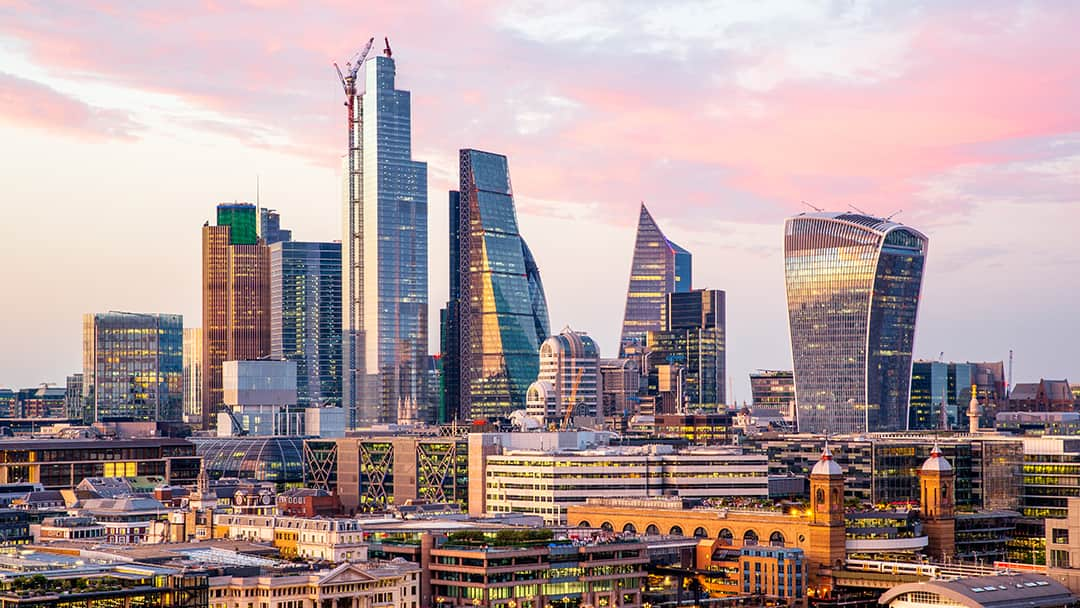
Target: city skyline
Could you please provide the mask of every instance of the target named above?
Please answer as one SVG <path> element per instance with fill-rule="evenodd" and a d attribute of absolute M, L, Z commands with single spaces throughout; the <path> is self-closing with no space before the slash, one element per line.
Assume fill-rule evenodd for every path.
<path fill-rule="evenodd" d="M 1075 66 L 1057 60 L 1076 45 L 1061 29 L 1066 20 L 1034 4 L 1024 11 L 1001 6 L 959 10 L 800 10 L 789 18 L 797 25 L 824 24 L 822 36 L 839 41 L 815 54 L 793 42 L 778 48 L 773 63 L 746 59 L 780 35 L 763 24 L 775 14 L 719 17 L 726 39 L 717 50 L 696 28 L 674 35 L 642 16 L 590 30 L 604 10 L 583 8 L 560 17 L 513 25 L 514 7 L 483 12 L 474 27 L 437 9 L 427 18 L 403 9 L 369 16 L 371 33 L 387 32 L 400 56 L 408 58 L 401 85 L 416 94 L 415 157 L 430 162 L 429 199 L 439 201 L 452 183 L 456 149 L 472 146 L 504 152 L 514 164 L 521 223 L 546 280 L 553 328 L 568 324 L 591 333 L 601 345 L 616 343 L 636 206 L 644 198 L 668 236 L 696 254 L 695 285 L 729 293 L 730 371 L 737 401 L 748 400 L 746 371 L 791 366 L 783 298 L 782 253 L 775 245 L 784 219 L 803 210 L 800 199 L 838 211 L 853 203 L 883 217 L 903 207 L 899 220 L 922 230 L 938 243 L 928 265 L 915 357 L 1002 361 L 1016 348 L 1015 381 L 1080 376 L 1080 362 L 1047 342 L 1046 327 L 1063 328 L 1062 345 L 1080 338 L 1067 304 L 1079 288 L 1066 280 L 1055 298 L 1014 298 L 1060 280 L 1074 261 L 1065 235 L 1046 231 L 1045 225 L 1074 224 L 1079 215 L 1068 184 L 1080 163 L 1074 130 Z M 45 14 L 37 21 L 4 8 L 0 68 L 5 87 L 18 95 L 0 100 L 0 133 L 25 152 L 12 158 L 5 260 L 47 244 L 34 264 L 5 265 L 3 280 L 36 294 L 58 279 L 84 296 L 28 306 L 22 298 L 3 304 L 0 336 L 26 348 L 3 355 L 1 384 L 20 387 L 60 381 L 79 367 L 78 319 L 92 310 L 174 311 L 199 319 L 198 227 L 219 200 L 255 200 L 255 175 L 261 175 L 262 199 L 282 212 L 302 240 L 333 240 L 340 234 L 340 105 L 329 62 L 349 56 L 364 40 L 326 33 L 333 18 L 292 15 L 309 35 L 287 42 L 287 15 L 255 11 L 267 33 L 239 30 L 258 44 L 224 44 L 210 34 L 208 49 L 249 48 L 223 66 L 212 51 L 177 60 L 177 70 L 148 70 L 150 58 L 121 62 L 117 49 L 166 46 L 191 33 L 169 13 L 140 15 L 153 37 L 116 35 L 126 17 Z M 508 63 L 469 88 L 442 75 L 448 64 L 422 33 L 441 18 L 453 29 L 477 33 L 488 50 L 501 48 Z M 445 210 L 431 206 L 429 307 L 445 301 Z M 674 114 L 628 82 L 651 72 L 660 88 L 690 94 Z M 49 178 L 56 144 L 86 160 L 67 170 L 78 191 Z M 590 58 L 595 87 L 586 86 L 564 64 L 572 52 Z M 487 64 L 471 51 L 453 58 L 459 71 L 479 75 Z M 536 153 L 582 125 L 582 117 L 593 122 L 546 159 Z M 702 80 L 694 54 L 729 59 Z M 163 152 L 186 169 L 183 181 L 159 171 Z M 170 278 L 149 291 L 131 279 L 155 270 Z M 513 74 L 535 64 L 550 68 L 528 87 Z M 202 16 L 217 32 L 240 17 L 227 12 Z M 219 84 L 248 73 L 267 77 L 240 90 Z M 271 75 L 257 69 L 268 57 L 295 58 Z M 139 213 L 152 197 L 167 223 Z M 731 118 L 751 124 L 714 138 Z M 643 151 L 634 138 L 666 130 Z M 637 56 L 628 42 L 644 30 L 646 44 Z M 571 263 L 583 255 L 597 261 L 591 270 Z M 429 337 L 437 330 L 437 316 L 429 309 Z M 766 129 L 754 116 L 780 124 Z M 1012 91 L 1045 91 L 1031 98 Z M 256 108 L 255 91 L 269 103 Z M 934 66 L 942 52 L 953 60 Z M 1003 33 L 994 23 L 1015 23 Z M 566 253 L 568 238 L 581 245 Z"/>

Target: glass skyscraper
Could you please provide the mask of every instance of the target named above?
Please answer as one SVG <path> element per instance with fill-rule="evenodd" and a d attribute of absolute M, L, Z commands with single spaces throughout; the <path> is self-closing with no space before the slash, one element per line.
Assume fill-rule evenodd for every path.
<path fill-rule="evenodd" d="M 648 332 L 647 341 L 648 385 L 652 393 L 659 391 L 661 374 L 660 366 L 674 366 L 679 381 L 680 389 L 676 399 L 679 405 L 692 408 L 715 407 L 726 403 L 726 293 L 720 290 L 693 290 L 684 292 L 670 293 L 665 297 L 664 327 L 662 331 Z"/>
<path fill-rule="evenodd" d="M 506 156 L 466 149 L 460 152 L 460 193 L 451 193 L 451 258 L 457 262 L 456 268 L 451 268 L 451 300 L 446 316 L 448 326 L 444 331 L 444 346 L 456 345 L 456 356 L 444 356 L 444 377 L 456 372 L 457 378 L 447 378 L 445 386 L 458 388 L 456 418 L 469 419 L 506 417 L 513 410 L 525 408 L 526 391 L 539 372 L 538 348 L 549 334 L 547 306 L 537 264 L 519 232 Z"/>
<path fill-rule="evenodd" d="M 270 244 L 271 357 L 296 362 L 297 403 L 302 406 L 341 405 L 342 320 L 341 315 L 341 243 L 303 242 L 286 241 Z"/>
<path fill-rule="evenodd" d="M 812 213 L 787 219 L 784 242 L 786 283 L 799 431 L 813 433 L 850 433 L 905 430 L 907 426 L 914 334 L 928 240 L 924 235 L 908 227 L 890 221 L 853 213 Z"/>
<path fill-rule="evenodd" d="M 664 327 L 663 311 L 667 293 L 689 291 L 691 287 L 692 257 L 689 252 L 666 238 L 643 203 L 641 206 L 620 343 L 620 352 L 625 353 L 628 348 L 643 348 L 648 331 L 661 331 Z"/>
<path fill-rule="evenodd" d="M 359 69 L 358 77 L 344 77 L 349 135 L 345 169 L 344 226 L 342 246 L 343 282 L 343 404 L 350 409 L 350 427 L 396 421 L 399 408 L 429 407 L 425 402 L 428 348 L 427 323 L 428 286 L 427 265 L 427 165 L 411 159 L 411 93 L 395 89 L 395 63 L 388 54 L 368 58 Z"/>
<path fill-rule="evenodd" d="M 909 423 L 909 430 L 921 430 L 940 429 L 953 430 L 966 427 L 968 421 L 966 414 L 971 398 L 971 389 L 975 376 L 975 365 L 970 363 L 961 363 L 934 361 L 916 361 L 913 365 L 910 400 Z"/>
<path fill-rule="evenodd" d="M 83 315 L 83 393 L 88 405 L 89 422 L 106 421 L 180 421 L 182 417 L 183 391 L 183 323 L 181 315 L 112 312 Z"/>
<path fill-rule="evenodd" d="M 202 427 L 209 429 L 223 402 L 222 363 L 227 360 L 255 360 L 270 355 L 269 249 L 257 233 L 257 208 L 252 204 L 232 203 L 217 206 L 217 226 L 204 225 L 202 236 L 203 333 L 202 356 Z"/>

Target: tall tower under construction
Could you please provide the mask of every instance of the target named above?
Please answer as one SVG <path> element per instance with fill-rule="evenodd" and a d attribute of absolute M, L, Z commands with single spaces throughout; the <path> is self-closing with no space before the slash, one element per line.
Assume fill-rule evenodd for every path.
<path fill-rule="evenodd" d="M 382 54 L 369 56 L 374 39 L 340 72 L 347 111 L 347 151 L 344 161 L 343 234 L 342 242 L 343 404 L 348 409 L 350 427 L 396 421 L 398 409 L 419 406 L 422 412 L 431 405 L 424 402 L 428 348 L 427 323 L 428 290 L 427 165 L 411 159 L 411 93 L 395 88 L 395 65 L 388 42 Z"/>

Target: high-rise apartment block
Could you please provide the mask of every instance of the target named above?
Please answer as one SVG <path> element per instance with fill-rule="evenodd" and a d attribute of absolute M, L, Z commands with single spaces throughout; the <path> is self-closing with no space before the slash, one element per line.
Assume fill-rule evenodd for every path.
<path fill-rule="evenodd" d="M 217 206 L 217 226 L 204 225 L 202 236 L 203 336 L 203 359 L 202 372 L 203 388 L 202 427 L 209 428 L 222 403 L 222 363 L 226 360 L 252 360 L 268 356 L 270 352 L 270 302 L 269 249 L 257 233 L 257 209 L 253 204 L 234 203 Z"/>
<path fill-rule="evenodd" d="M 585 420 L 592 425 L 596 420 L 599 411 L 599 350 L 594 340 L 584 333 L 565 328 L 562 332 L 545 340 L 539 349 L 539 371 L 536 382 L 530 385 L 527 397 L 527 408 L 530 415 L 549 423 L 559 424 L 569 416 L 571 421 Z"/>
<path fill-rule="evenodd" d="M 357 66 L 348 65 L 343 80 L 346 98 L 349 149 L 345 158 L 344 230 L 342 243 L 343 403 L 350 411 L 350 426 L 395 422 L 399 409 L 413 407 L 426 396 L 428 341 L 428 306 L 427 164 L 411 160 L 411 93 L 395 88 L 395 63 L 388 51 L 383 55 L 360 59 Z"/>
<path fill-rule="evenodd" d="M 503 417 L 525 406 L 527 388 L 536 379 L 539 369 L 537 352 L 549 329 L 546 301 L 536 262 L 519 232 L 506 156 L 468 149 L 460 152 L 460 194 L 451 197 L 451 255 L 459 263 L 451 271 L 452 285 L 443 345 L 457 348 L 444 354 L 444 375 L 447 387 L 456 385 L 458 389 L 456 418 L 473 419 Z"/>
<path fill-rule="evenodd" d="M 106 421 L 180 421 L 182 414 L 183 323 L 181 315 L 112 312 L 83 315 L 83 393 L 91 422 Z"/>
<path fill-rule="evenodd" d="M 689 252 L 668 239 L 663 233 L 643 203 L 641 204 L 620 344 L 620 354 L 626 353 L 627 349 L 641 351 L 649 331 L 661 331 L 664 327 L 664 309 L 666 294 L 691 290 L 692 258 Z"/>
<path fill-rule="evenodd" d="M 202 423 L 202 411 L 203 401 L 202 397 L 203 381 L 202 373 L 203 355 L 203 333 L 202 328 L 184 328 L 183 333 L 183 417 L 186 422 L 197 425 Z"/>
<path fill-rule="evenodd" d="M 295 361 L 297 398 L 300 406 L 341 405 L 342 360 L 341 269 L 341 244 L 335 243 L 281 241 L 270 245 L 271 358 Z"/>
<path fill-rule="evenodd" d="M 726 402 L 726 331 L 725 292 L 718 290 L 693 290 L 669 293 L 665 297 L 663 331 L 650 331 L 647 335 L 647 348 L 644 356 L 647 360 L 650 392 L 659 392 L 674 392 L 676 405 L 681 408 L 692 407 L 719 406 Z M 663 384 L 673 384 L 673 390 L 664 391 Z"/>
<path fill-rule="evenodd" d="M 787 220 L 784 239 L 785 270 L 799 431 L 815 433 L 846 433 L 905 430 L 907 423 L 914 334 L 928 238 L 914 229 L 886 220 L 855 213 L 805 213 Z"/>

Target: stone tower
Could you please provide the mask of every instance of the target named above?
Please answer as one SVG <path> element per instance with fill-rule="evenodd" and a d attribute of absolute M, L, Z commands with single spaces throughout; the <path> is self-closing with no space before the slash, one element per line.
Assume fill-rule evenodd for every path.
<path fill-rule="evenodd" d="M 834 460 L 827 441 L 820 459 L 813 468 L 810 476 L 811 510 L 810 538 L 805 550 L 809 561 L 820 563 L 823 571 L 809 573 L 810 584 L 828 593 L 830 589 L 828 570 L 842 566 L 846 556 L 846 534 L 844 504 L 844 472 Z"/>
<path fill-rule="evenodd" d="M 928 538 L 927 554 L 933 560 L 943 560 L 955 553 L 955 515 L 954 511 L 955 473 L 951 465 L 944 457 L 939 447 L 935 444 L 928 459 L 924 463 L 919 472 L 920 481 L 921 512 L 924 531 Z"/>
<path fill-rule="evenodd" d="M 980 422 L 983 410 L 979 403 L 977 392 L 977 385 L 973 384 L 971 387 L 971 398 L 967 415 L 969 422 L 969 432 L 974 433 L 979 431 Z"/>

